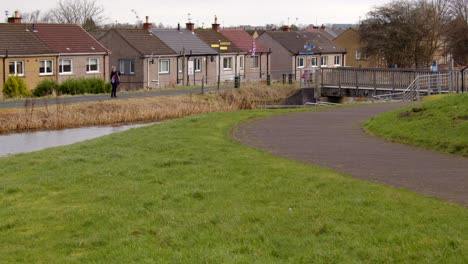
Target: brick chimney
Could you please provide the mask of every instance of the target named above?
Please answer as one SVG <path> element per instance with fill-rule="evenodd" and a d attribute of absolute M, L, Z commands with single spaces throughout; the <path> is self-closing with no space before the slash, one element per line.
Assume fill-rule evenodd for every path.
<path fill-rule="evenodd" d="M 219 31 L 220 25 L 219 23 L 218 25 L 218 20 L 216 14 L 215 16 L 215 20 L 213 25 L 212 23 L 212 29 L 218 31 Z"/>
<path fill-rule="evenodd" d="M 16 24 L 20 24 L 22 23 L 22 19 L 19 13 L 19 11 L 15 11 L 14 15 L 13 17 L 9 17 L 8 19 L 8 23 Z"/>
<path fill-rule="evenodd" d="M 150 31 L 152 27 L 152 23 L 149 23 L 149 16 L 146 16 L 146 21 L 143 25 L 143 28 L 149 31 Z"/>
<path fill-rule="evenodd" d="M 194 24 L 195 23 L 189 22 L 187 23 L 186 24 L 186 29 L 192 31 L 193 33 L 195 28 Z"/>
<path fill-rule="evenodd" d="M 281 27 L 281 31 L 287 32 L 291 31 L 291 28 L 287 25 L 285 25 Z"/>

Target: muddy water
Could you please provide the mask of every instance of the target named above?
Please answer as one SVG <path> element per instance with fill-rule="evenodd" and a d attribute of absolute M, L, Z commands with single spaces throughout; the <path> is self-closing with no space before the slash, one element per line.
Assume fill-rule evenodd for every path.
<path fill-rule="evenodd" d="M 148 124 L 138 124 L 119 126 L 111 126 L 91 127 L 68 129 L 57 131 L 45 131 L 26 133 L 4 135 L 0 136 L 0 157 L 19 153 L 32 152 L 52 147 L 68 145 L 78 142 L 87 140 L 122 131 L 134 128 L 151 125 L 156 123 L 152 123 Z"/>

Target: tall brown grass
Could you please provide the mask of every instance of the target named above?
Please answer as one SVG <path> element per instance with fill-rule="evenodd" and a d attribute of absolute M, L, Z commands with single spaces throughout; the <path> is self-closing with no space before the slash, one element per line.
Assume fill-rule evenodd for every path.
<path fill-rule="evenodd" d="M 203 95 L 186 95 L 114 100 L 68 104 L 55 104 L 38 107 L 34 105 L 34 101 L 26 102 L 24 108 L 0 110 L 0 133 L 7 133 L 37 130 L 57 130 L 66 128 L 101 125 L 110 125 L 140 122 L 152 122 L 178 118 L 190 115 L 212 112 L 234 111 L 244 109 L 253 109 L 266 103 L 277 102 L 287 97 L 296 90 L 291 87 L 280 87 L 257 86 L 211 93 Z"/>

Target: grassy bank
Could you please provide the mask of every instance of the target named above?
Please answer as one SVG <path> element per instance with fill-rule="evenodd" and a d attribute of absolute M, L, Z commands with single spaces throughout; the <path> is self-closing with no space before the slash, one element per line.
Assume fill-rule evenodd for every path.
<path fill-rule="evenodd" d="M 271 102 L 275 102 L 285 98 L 296 90 L 292 87 L 255 86 L 239 89 L 223 91 L 219 93 L 214 92 L 203 95 L 187 95 L 156 97 L 137 99 L 107 100 L 105 101 L 77 103 L 71 104 L 53 104 L 39 107 L 35 106 L 34 101 L 27 103 L 24 108 L 12 109 L 0 109 L 0 134 L 33 130 L 52 130 L 77 127 L 100 125 L 119 124 L 137 122 L 151 122 L 177 118 L 195 114 L 211 112 L 224 112 L 245 109 L 252 109 L 260 105 Z"/>
<path fill-rule="evenodd" d="M 423 104 L 383 114 L 368 120 L 365 125 L 366 130 L 373 134 L 378 135 L 390 140 L 403 143 L 464 156 L 468 156 L 468 94 L 464 94 L 452 95 L 440 97 L 433 97 L 427 102 Z"/>
<path fill-rule="evenodd" d="M 328 170 L 283 159 L 241 145 L 229 139 L 230 128 L 241 121 L 278 112 L 256 110 L 200 115 L 116 134 L 66 147 L 55 148 L 39 152 L 0 158 L 0 255 L 3 262 L 75 263 L 80 262 L 105 263 L 330 263 L 466 263 L 468 248 L 467 222 L 468 212 L 466 208 L 409 192 L 358 180 Z"/>

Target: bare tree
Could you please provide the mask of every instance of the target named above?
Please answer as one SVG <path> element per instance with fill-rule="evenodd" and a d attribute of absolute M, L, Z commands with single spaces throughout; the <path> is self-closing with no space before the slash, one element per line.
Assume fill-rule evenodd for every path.
<path fill-rule="evenodd" d="M 456 64 L 463 65 L 468 65 L 468 0 L 449 0 L 449 12 L 450 20 L 447 25 L 445 37 L 449 52 L 452 56 Z"/>
<path fill-rule="evenodd" d="M 21 15 L 22 17 L 22 21 L 25 23 L 33 23 L 48 22 L 48 20 L 46 16 L 41 13 L 41 10 L 34 10 L 36 11 L 29 12 L 25 12 Z"/>
<path fill-rule="evenodd" d="M 376 8 L 368 14 L 369 17 L 363 21 L 360 26 L 360 30 L 361 36 L 368 53 L 383 57 L 390 64 L 396 64 L 402 67 L 426 67 L 431 64 L 437 50 L 439 50 L 443 42 L 446 31 L 446 26 L 449 20 L 450 5 L 450 1 L 460 1 L 458 0 L 423 0 L 403 1 L 399 0 Z"/>
<path fill-rule="evenodd" d="M 47 17 L 53 22 L 60 23 L 70 23 L 79 24 L 84 27 L 85 30 L 91 30 L 102 23 L 104 20 L 103 14 L 105 9 L 97 4 L 96 0 L 61 0 L 57 3 L 57 7 L 53 8 L 47 13 Z"/>

